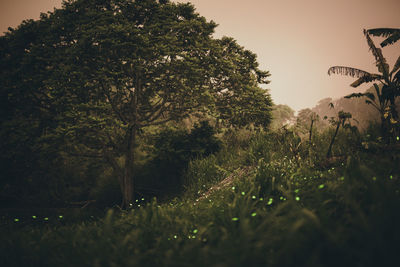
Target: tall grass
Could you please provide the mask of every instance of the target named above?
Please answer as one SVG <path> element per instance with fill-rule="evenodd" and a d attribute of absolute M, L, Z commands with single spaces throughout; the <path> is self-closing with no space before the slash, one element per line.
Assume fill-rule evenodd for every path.
<path fill-rule="evenodd" d="M 346 160 L 333 166 L 318 168 L 306 158 L 300 158 L 278 145 L 272 134 L 260 134 L 246 144 L 227 146 L 215 155 L 192 161 L 186 173 L 188 195 L 161 204 L 155 199 L 138 203 L 136 208 L 128 211 L 109 210 L 104 218 L 97 221 L 38 227 L 24 226 L 16 222 L 0 229 L 3 241 L 0 247 L 1 254 L 8 257 L 1 257 L 0 266 L 314 266 L 392 266 L 397 260 L 398 241 L 400 237 L 399 159 L 392 153 L 375 155 L 361 150 L 351 154 L 344 150 Z M 232 183 L 197 201 L 198 196 L 236 170 L 248 166 L 248 171 L 236 176 Z M 289 137 L 285 142 L 298 142 Z M 309 153 L 306 148 L 298 153 Z M 315 154 L 319 153 L 317 146 Z"/>

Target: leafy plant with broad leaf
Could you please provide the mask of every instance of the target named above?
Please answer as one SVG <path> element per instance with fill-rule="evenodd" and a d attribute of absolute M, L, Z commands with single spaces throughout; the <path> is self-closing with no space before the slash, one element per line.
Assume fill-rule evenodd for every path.
<path fill-rule="evenodd" d="M 365 103 L 371 105 L 379 112 L 381 121 L 381 126 L 382 134 L 385 134 L 388 130 L 389 129 L 387 124 L 388 122 L 387 117 L 388 119 L 388 112 L 390 111 L 389 102 L 387 98 L 385 98 L 378 84 L 374 83 L 375 94 L 371 92 L 359 93 L 353 93 L 349 95 L 345 96 L 345 98 L 349 98 L 348 99 L 356 97 L 357 98 L 362 97 L 366 97 Z"/>
<path fill-rule="evenodd" d="M 374 98 L 370 93 L 360 94 L 352 94 L 347 97 L 359 97 L 364 96 L 368 98 L 370 104 L 374 103 L 373 106 L 378 109 L 379 113 L 382 110 L 386 110 L 387 114 L 383 113 L 385 119 L 390 117 L 390 131 L 394 137 L 399 127 L 398 115 L 395 104 L 395 100 L 400 94 L 400 55 L 391 70 L 387 61 L 382 52 L 382 48 L 377 48 L 370 36 L 370 33 L 377 36 L 390 36 L 380 45 L 384 46 L 393 43 L 397 40 L 398 31 L 395 29 L 373 29 L 371 30 L 364 30 L 364 34 L 371 52 L 374 56 L 379 73 L 371 73 L 357 68 L 342 66 L 334 66 L 329 68 L 328 75 L 335 74 L 347 75 L 348 76 L 359 78 L 350 85 L 356 88 L 362 84 L 376 81 L 380 82 L 382 87 L 381 92 L 377 92 L 379 102 L 379 106 L 374 100 Z M 388 103 L 389 109 L 385 108 Z"/>
<path fill-rule="evenodd" d="M 393 44 L 400 40 L 400 29 L 392 28 L 373 28 L 375 29 L 371 29 L 367 30 L 367 33 L 374 36 L 385 37 L 386 39 L 382 42 L 380 43 L 381 47 L 385 47 L 385 46 Z"/>

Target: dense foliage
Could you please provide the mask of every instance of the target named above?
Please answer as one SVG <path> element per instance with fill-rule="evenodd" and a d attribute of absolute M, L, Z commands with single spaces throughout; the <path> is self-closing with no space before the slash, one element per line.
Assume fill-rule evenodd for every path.
<path fill-rule="evenodd" d="M 365 32 L 380 72 L 379 76 L 347 67 L 334 67 L 330 71 L 359 77 L 355 84 L 378 80 L 382 82 L 370 91 L 335 101 L 323 99 L 316 108 L 301 110 L 295 118 L 293 109 L 285 105 L 273 105 L 268 91 L 261 89 L 260 84 L 266 84 L 269 73 L 259 69 L 255 54 L 246 50 L 229 37 L 218 39 L 211 37 L 216 25 L 197 14 L 191 4 L 176 4 L 166 0 L 70 0 L 64 2 L 62 8 L 41 16 L 39 21 L 26 21 L 0 38 L 1 89 L 0 126 L 1 150 L 0 213 L 0 266 L 393 266 L 396 261 L 400 236 L 400 159 L 395 100 L 398 95 L 399 60 L 390 73 L 380 50 L 374 46 L 369 34 L 387 37 L 381 46 L 397 42 L 399 34 L 395 29 L 375 29 Z M 361 130 L 354 126 L 353 107 L 361 97 L 366 97 L 382 124 L 369 124 Z"/>

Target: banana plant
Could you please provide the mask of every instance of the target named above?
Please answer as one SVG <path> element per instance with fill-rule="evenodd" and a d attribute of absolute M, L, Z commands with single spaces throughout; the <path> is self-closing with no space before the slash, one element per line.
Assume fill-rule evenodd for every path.
<path fill-rule="evenodd" d="M 378 85 L 378 84 L 374 83 L 373 85 L 375 90 L 375 94 L 371 92 L 359 93 L 353 93 L 349 95 L 348 95 L 344 97 L 349 99 L 352 98 L 366 97 L 367 99 L 364 101 L 368 104 L 372 106 L 379 112 L 381 121 L 381 128 L 382 134 L 384 134 L 389 130 L 387 125 L 388 123 L 388 114 L 390 110 L 389 103 L 388 99 L 384 97 L 382 91 Z"/>
<path fill-rule="evenodd" d="M 400 40 L 400 29 L 390 28 L 373 28 L 375 29 L 371 29 L 367 30 L 367 33 L 374 36 L 385 37 L 386 39 L 380 44 L 382 48 L 388 45 L 393 44 L 398 41 Z"/>
<path fill-rule="evenodd" d="M 356 88 L 362 84 L 372 82 L 380 82 L 382 87 L 381 94 L 382 98 L 389 103 L 390 110 L 388 115 L 391 119 L 391 132 L 395 132 L 400 125 L 398 113 L 396 112 L 395 100 L 400 94 L 400 55 L 390 71 L 389 66 L 382 52 L 382 49 L 376 47 L 367 30 L 364 30 L 364 34 L 366 38 L 369 47 L 375 59 L 375 62 L 379 73 L 371 73 L 360 69 L 343 66 L 334 66 L 329 68 L 328 75 L 337 74 L 345 75 L 357 78 L 357 80 L 352 83 L 351 86 Z M 396 37 L 389 39 L 390 40 L 383 45 L 395 42 Z M 372 33 L 377 34 L 380 32 L 378 31 L 372 31 Z M 392 35 L 397 37 L 397 31 Z"/>

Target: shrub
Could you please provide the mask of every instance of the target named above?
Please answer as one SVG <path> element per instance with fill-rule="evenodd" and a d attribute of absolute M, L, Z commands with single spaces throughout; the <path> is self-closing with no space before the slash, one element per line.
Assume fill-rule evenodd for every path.
<path fill-rule="evenodd" d="M 221 180 L 226 176 L 228 172 L 218 165 L 218 162 L 216 156 L 212 155 L 205 158 L 193 160 L 190 162 L 186 171 L 184 174 L 184 183 L 186 195 L 193 197 L 198 197 L 205 191 L 213 184 L 215 184 Z"/>
<path fill-rule="evenodd" d="M 181 191 L 183 183 L 182 177 L 185 170 L 191 160 L 203 158 L 219 151 L 221 147 L 221 143 L 215 136 L 215 130 L 206 120 L 199 124 L 195 124 L 194 128 L 189 132 L 183 129 L 174 129 L 172 128 L 166 129 L 157 134 L 154 142 L 153 157 L 146 166 L 143 166 L 143 171 L 152 183 L 165 192 L 173 193 L 177 193 Z M 142 180 L 147 178 L 143 176 Z"/>

